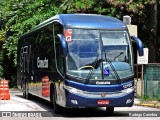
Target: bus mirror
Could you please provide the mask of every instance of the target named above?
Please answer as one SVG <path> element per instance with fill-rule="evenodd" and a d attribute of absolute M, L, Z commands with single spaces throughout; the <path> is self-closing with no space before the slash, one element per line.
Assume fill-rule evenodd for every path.
<path fill-rule="evenodd" d="M 134 36 L 131 36 L 131 38 L 135 43 L 136 41 L 137 49 L 138 47 L 139 56 L 143 56 L 143 46 L 142 41 L 138 38 Z"/>
<path fill-rule="evenodd" d="M 68 52 L 67 45 L 65 41 L 64 36 L 62 34 L 58 34 L 58 35 L 62 49 L 63 54 L 62 52 L 64 58 L 65 57 L 66 57 Z"/>

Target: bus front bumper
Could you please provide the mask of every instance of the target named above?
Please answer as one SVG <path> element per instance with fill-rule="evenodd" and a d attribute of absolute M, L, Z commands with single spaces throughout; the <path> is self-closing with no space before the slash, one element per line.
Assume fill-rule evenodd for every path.
<path fill-rule="evenodd" d="M 133 106 L 134 100 L 134 91 L 129 93 L 122 96 L 106 97 L 105 98 L 102 94 L 102 96 L 97 98 L 93 97 L 90 97 L 82 96 L 72 93 L 68 91 L 66 91 L 66 107 L 71 108 L 79 108 L 96 107 L 129 107 Z"/>

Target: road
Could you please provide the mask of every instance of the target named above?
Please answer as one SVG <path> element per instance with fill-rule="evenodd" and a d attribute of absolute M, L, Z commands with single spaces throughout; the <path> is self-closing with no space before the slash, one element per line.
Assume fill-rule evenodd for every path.
<path fill-rule="evenodd" d="M 37 97 L 33 97 L 33 99 L 29 100 L 24 99 L 21 92 L 17 90 L 11 90 L 10 92 L 11 96 L 11 100 L 0 100 L 0 112 L 2 117 L 2 111 L 3 113 L 3 117 L 0 118 L 1 120 L 1 118 L 5 120 L 12 119 L 8 117 L 4 117 L 7 113 L 8 112 L 12 114 L 12 117 L 16 117 L 17 120 L 17 118 L 22 119 L 21 116 L 22 118 L 27 120 L 28 118 L 26 117 L 28 117 L 35 120 L 35 119 L 39 120 L 43 119 L 51 119 L 55 120 L 62 119 L 69 119 L 73 118 L 77 120 L 89 120 L 87 119 L 96 120 L 106 120 L 106 117 L 108 120 L 108 118 L 116 120 L 116 119 L 119 120 L 130 119 L 128 120 L 134 119 L 138 119 L 140 116 L 142 120 L 143 119 L 148 120 L 152 119 L 150 118 L 159 120 L 160 115 L 160 109 L 145 107 L 140 106 L 126 107 L 125 108 L 121 107 L 115 108 L 115 111 L 113 115 L 107 115 L 105 111 L 105 108 L 101 108 L 83 109 L 63 109 L 63 112 L 60 114 L 54 114 L 53 111 L 52 104 L 51 106 L 50 102 L 44 100 Z M 157 115 L 159 116 L 159 117 L 153 117 Z M 35 117 L 37 118 L 32 118 Z"/>

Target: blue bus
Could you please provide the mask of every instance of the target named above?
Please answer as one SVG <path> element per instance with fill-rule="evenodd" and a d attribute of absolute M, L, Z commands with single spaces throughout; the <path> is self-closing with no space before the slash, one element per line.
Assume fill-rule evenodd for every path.
<path fill-rule="evenodd" d="M 121 21 L 115 18 L 101 15 L 85 14 L 60 14 L 46 20 L 38 25 L 29 32 L 21 36 L 18 42 L 17 59 L 17 80 L 18 88 L 22 89 L 24 97 L 28 99 L 33 95 L 37 96 L 49 101 L 53 104 L 54 112 L 60 112 L 61 108 L 79 108 L 102 107 L 106 107 L 106 111 L 109 113 L 114 113 L 114 107 L 129 107 L 133 106 L 134 100 L 134 66 L 132 46 L 132 41 L 135 41 L 140 56 L 143 55 L 143 51 L 142 42 L 136 36 L 130 36 L 126 25 Z"/>

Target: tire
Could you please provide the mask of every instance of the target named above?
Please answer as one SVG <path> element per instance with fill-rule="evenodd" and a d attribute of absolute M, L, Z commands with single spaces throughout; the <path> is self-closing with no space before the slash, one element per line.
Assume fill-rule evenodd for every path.
<path fill-rule="evenodd" d="M 26 84 L 24 80 L 21 81 L 23 81 L 22 85 L 23 93 L 23 98 L 26 98 Z"/>
<path fill-rule="evenodd" d="M 114 107 L 106 107 L 106 110 L 107 114 L 113 114 L 114 112 Z"/>
<path fill-rule="evenodd" d="M 29 89 L 28 82 L 26 81 L 24 81 L 23 86 L 23 97 L 27 99 L 31 99 L 31 94 L 29 93 Z"/>
<path fill-rule="evenodd" d="M 53 109 L 54 113 L 60 113 L 61 112 L 61 108 L 56 102 L 57 98 L 57 94 L 55 86 L 53 87 L 51 87 L 51 97 L 50 95 L 52 106 L 53 104 Z"/>

